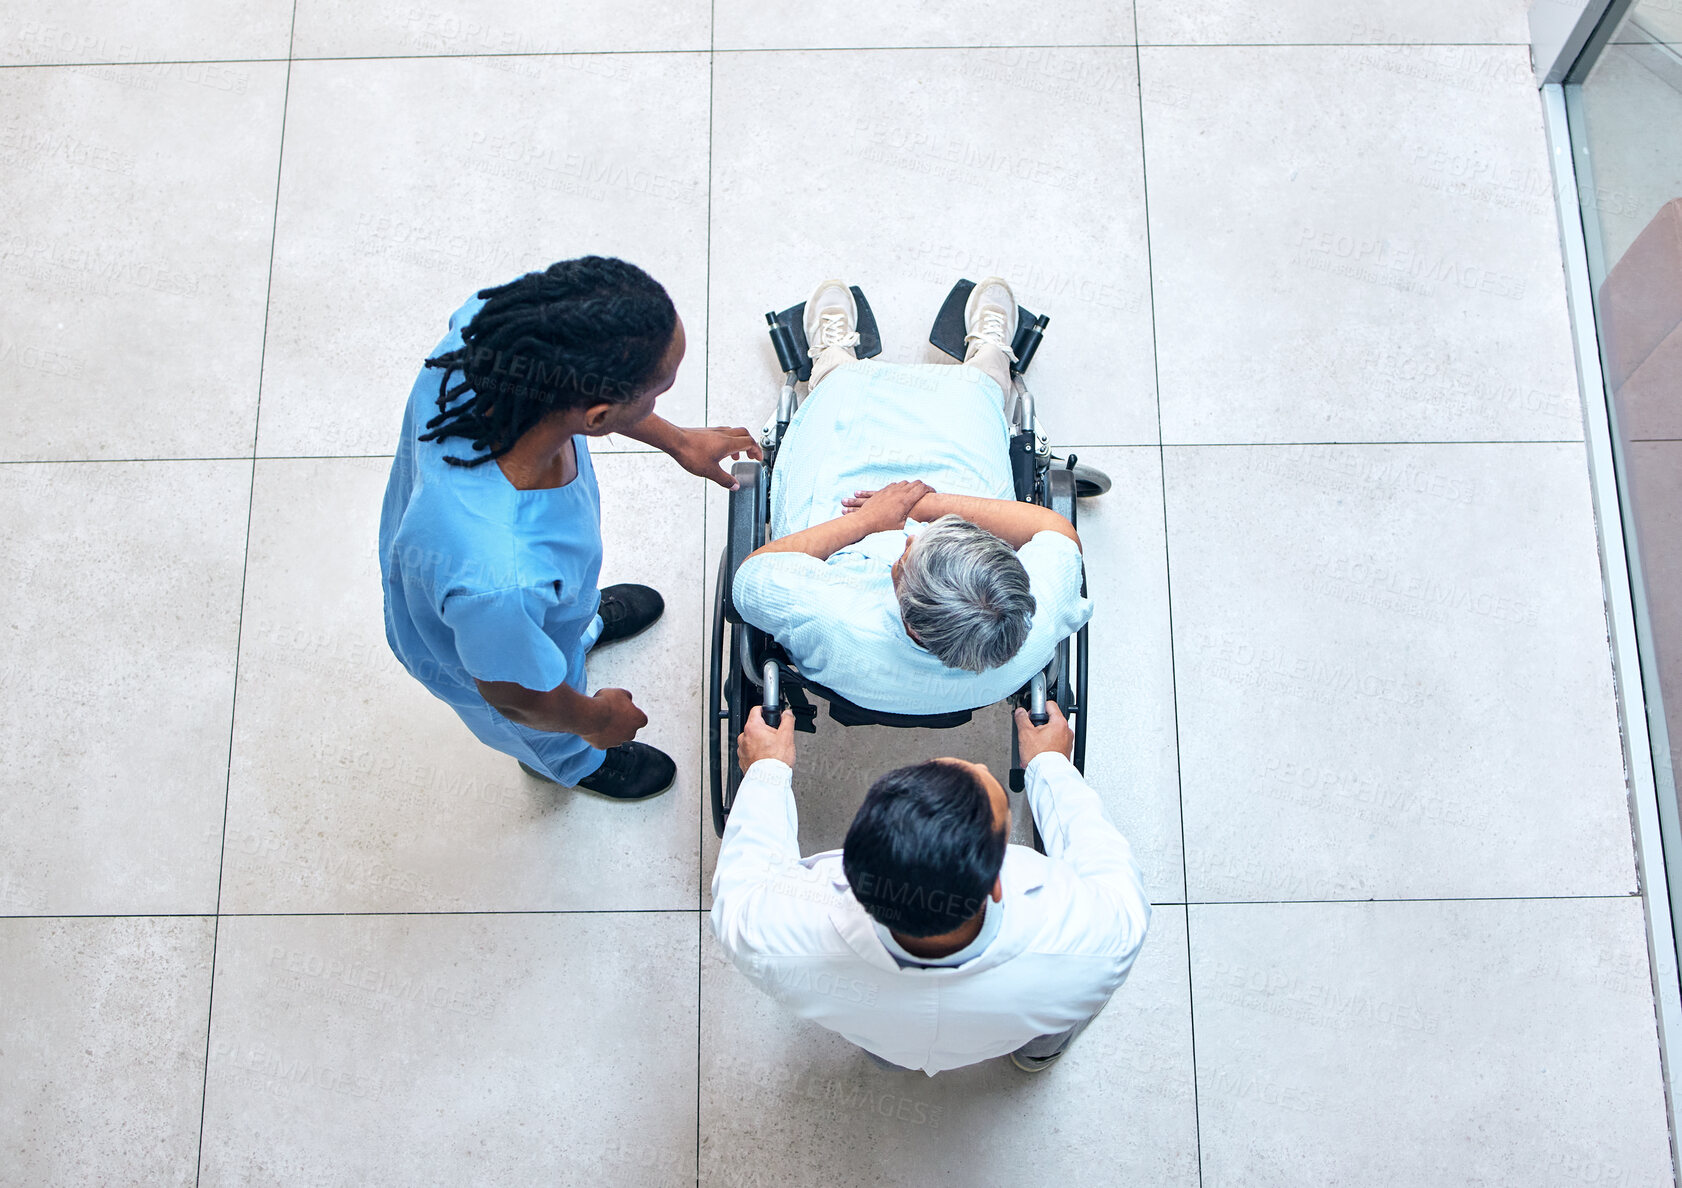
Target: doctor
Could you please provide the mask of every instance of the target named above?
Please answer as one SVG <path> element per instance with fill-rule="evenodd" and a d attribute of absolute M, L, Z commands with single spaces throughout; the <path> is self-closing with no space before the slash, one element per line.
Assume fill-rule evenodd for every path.
<path fill-rule="evenodd" d="M 837 1032 L 883 1065 L 934 1073 L 1005 1055 L 1023 1072 L 1041 1071 L 1055 1061 L 1123 983 L 1146 936 L 1150 909 L 1129 845 L 1104 816 L 1100 801 L 1070 762 L 1073 734 L 1054 703 L 1049 724 L 1035 729 L 1022 708 L 1016 719 L 1029 803 L 1049 854 L 1007 844 L 1011 816 L 1007 794 L 985 766 L 948 757 L 889 772 L 874 782 L 839 851 L 800 858 L 792 780 L 795 758 L 792 713 L 773 732 L 755 709 L 737 745 L 745 776 L 729 817 L 716 866 L 711 917 L 715 933 L 740 970 L 797 1015 Z"/>

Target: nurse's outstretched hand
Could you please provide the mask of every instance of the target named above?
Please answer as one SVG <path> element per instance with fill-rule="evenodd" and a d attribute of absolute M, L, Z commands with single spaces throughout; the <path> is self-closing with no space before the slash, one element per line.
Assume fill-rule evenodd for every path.
<path fill-rule="evenodd" d="M 671 453 L 675 460 L 691 473 L 733 490 L 737 485 L 732 477 L 720 464 L 725 457 L 736 458 L 744 454 L 756 460 L 763 458 L 763 452 L 757 440 L 747 429 L 739 427 L 708 427 L 682 430 L 683 436 Z"/>
<path fill-rule="evenodd" d="M 600 718 L 600 724 L 588 731 L 580 731 L 578 735 L 593 747 L 604 750 L 633 740 L 638 731 L 647 724 L 647 716 L 635 705 L 629 692 L 620 688 L 603 688 L 590 699 L 596 704 L 592 707 Z"/>

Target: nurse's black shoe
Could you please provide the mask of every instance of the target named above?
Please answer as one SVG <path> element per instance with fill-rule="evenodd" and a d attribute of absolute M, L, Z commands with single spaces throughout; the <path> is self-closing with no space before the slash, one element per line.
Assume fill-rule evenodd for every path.
<path fill-rule="evenodd" d="M 606 750 L 601 768 L 579 782 L 577 786 L 605 797 L 618 800 L 642 800 L 661 793 L 670 788 L 675 779 L 676 764 L 668 755 L 651 745 L 633 741 L 615 746 Z"/>
<path fill-rule="evenodd" d="M 603 629 L 597 641 L 597 646 L 615 642 L 636 635 L 660 618 L 664 608 L 663 598 L 658 592 L 647 586 L 634 584 L 616 584 L 601 591 L 598 612 L 603 621 Z"/>

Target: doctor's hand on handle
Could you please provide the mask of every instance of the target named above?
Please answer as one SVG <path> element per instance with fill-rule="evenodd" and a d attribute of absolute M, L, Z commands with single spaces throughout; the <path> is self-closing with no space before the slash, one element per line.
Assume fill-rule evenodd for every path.
<path fill-rule="evenodd" d="M 1018 706 L 1014 712 L 1020 761 L 1024 768 L 1034 758 L 1043 753 L 1056 752 L 1067 758 L 1072 757 L 1074 734 L 1060 708 L 1054 701 L 1047 700 L 1046 709 L 1050 719 L 1046 725 L 1037 727 L 1032 724 L 1028 708 Z"/>
<path fill-rule="evenodd" d="M 744 773 L 756 762 L 762 759 L 777 759 L 792 768 L 795 760 L 794 713 L 783 712 L 779 727 L 774 730 L 764 722 L 760 706 L 753 706 L 737 743 L 739 766 Z"/>

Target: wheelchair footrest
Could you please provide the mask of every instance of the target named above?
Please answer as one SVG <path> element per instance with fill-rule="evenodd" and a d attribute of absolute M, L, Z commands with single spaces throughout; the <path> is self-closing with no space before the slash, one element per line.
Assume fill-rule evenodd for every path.
<path fill-rule="evenodd" d="M 772 333 L 774 342 L 780 336 L 791 340 L 800 364 L 796 373 L 799 381 L 809 380 L 813 361 L 809 355 L 809 344 L 806 338 L 803 322 L 805 302 L 781 311 L 774 316 Z M 849 286 L 857 306 L 858 320 L 856 328 L 861 340 L 855 348 L 856 357 L 860 359 L 875 357 L 881 353 L 882 347 L 876 319 L 866 297 L 858 286 Z"/>
<path fill-rule="evenodd" d="M 939 312 L 929 335 L 930 343 L 954 359 L 962 361 L 966 353 L 965 307 L 975 283 L 967 279 L 960 279 L 949 293 Z M 1036 316 L 1019 304 L 1017 327 L 1012 347 L 1016 360 L 1011 369 L 1016 374 L 1025 373 L 1044 329 Z"/>

